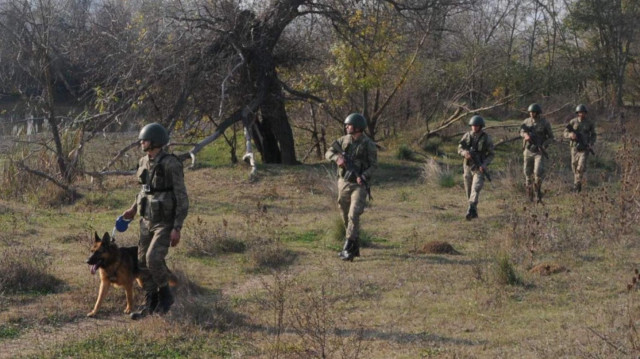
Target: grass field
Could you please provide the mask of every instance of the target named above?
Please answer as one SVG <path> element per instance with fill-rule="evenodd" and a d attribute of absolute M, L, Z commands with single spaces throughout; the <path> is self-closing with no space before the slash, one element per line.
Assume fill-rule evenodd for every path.
<path fill-rule="evenodd" d="M 99 182 L 81 178 L 80 189 L 85 196 L 72 205 L 52 205 L 45 197 L 56 191 L 46 185 L 36 186 L 37 192 L 17 200 L 0 199 L 0 347 L 0 357 L 61 358 L 545 358 L 636 358 L 640 353 L 636 328 L 640 316 L 635 285 L 628 289 L 640 259 L 637 190 L 630 182 L 639 167 L 628 160 L 638 153 L 619 151 L 623 144 L 613 137 L 598 144 L 598 158 L 592 159 L 586 191 L 579 195 L 568 192 L 571 180 L 566 143 L 552 147 L 544 206 L 525 202 L 518 142 L 500 149 L 491 170 L 494 179 L 481 192 L 478 220 L 465 221 L 466 202 L 455 143 L 439 143 L 439 165 L 397 159 L 396 150 L 402 142 L 385 144 L 372 190 L 373 198 L 361 219 L 367 245 L 353 264 L 340 261 L 336 253 L 341 246 L 334 169 L 322 161 L 291 167 L 261 164 L 257 181 L 248 182 L 248 168 L 204 161 L 197 169 L 184 172 L 192 206 L 180 245 L 169 252 L 168 264 L 181 280 L 175 291 L 178 300 L 168 315 L 131 322 L 124 313 L 124 291 L 112 288 L 97 318 L 86 318 L 97 296 L 99 282 L 85 263 L 94 232 L 111 232 L 115 218 L 132 202 L 137 188 L 135 177 L 111 177 Z M 428 253 L 425 249 L 430 241 L 448 242 L 459 254 Z M 118 245 L 136 245 L 138 224 L 116 238 Z"/>

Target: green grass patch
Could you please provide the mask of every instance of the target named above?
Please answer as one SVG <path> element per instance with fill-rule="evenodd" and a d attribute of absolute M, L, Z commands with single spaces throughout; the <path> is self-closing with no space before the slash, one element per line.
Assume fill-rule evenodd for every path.
<path fill-rule="evenodd" d="M 286 242 L 291 242 L 312 243 L 318 241 L 321 237 L 321 233 L 315 230 L 312 230 L 301 233 L 293 234 L 287 234 L 283 236 L 282 240 Z"/>
<path fill-rule="evenodd" d="M 18 337 L 20 334 L 20 329 L 13 326 L 5 325 L 0 325 L 0 339 L 9 339 Z"/>

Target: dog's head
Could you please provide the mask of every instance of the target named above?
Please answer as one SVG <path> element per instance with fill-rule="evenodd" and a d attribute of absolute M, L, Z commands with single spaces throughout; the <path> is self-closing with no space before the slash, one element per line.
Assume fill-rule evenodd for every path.
<path fill-rule="evenodd" d="M 95 274 L 98 269 L 112 256 L 111 247 L 116 245 L 112 241 L 108 233 L 105 232 L 104 236 L 101 239 L 95 231 L 95 239 L 93 245 L 91 249 L 91 254 L 85 262 L 91 266 L 90 270 L 92 274 Z"/>

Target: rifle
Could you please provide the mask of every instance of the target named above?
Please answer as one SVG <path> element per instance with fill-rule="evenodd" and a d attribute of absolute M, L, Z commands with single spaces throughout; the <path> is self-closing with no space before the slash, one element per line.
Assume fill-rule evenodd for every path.
<path fill-rule="evenodd" d="M 347 154 L 340 146 L 337 142 L 332 143 L 332 148 L 338 152 L 343 158 L 345 162 L 345 171 L 344 178 L 348 180 L 353 174 L 357 177 L 360 177 L 363 184 L 366 190 L 369 200 L 372 200 L 370 185 L 368 181 L 362 178 L 362 174 L 360 170 L 356 167 L 352 157 Z"/>
<path fill-rule="evenodd" d="M 542 155 L 543 157 L 548 159 L 549 157 L 548 153 L 546 151 L 543 147 L 541 138 L 535 134 L 532 127 L 522 125 L 521 128 L 524 132 L 528 134 L 530 139 L 527 141 L 530 142 L 537 150 L 533 152 L 535 152 Z"/>
<path fill-rule="evenodd" d="M 582 151 L 586 150 L 592 154 L 595 155 L 595 153 L 591 146 L 587 143 L 586 142 L 584 137 L 583 134 L 575 130 L 571 124 L 568 124 L 566 127 L 567 131 L 576 135 L 576 140 L 577 144 L 576 148 L 578 151 Z"/>
<path fill-rule="evenodd" d="M 479 170 L 482 164 L 481 158 L 481 154 L 473 147 L 471 147 L 468 151 L 471 157 L 473 164 L 471 167 L 472 170 Z M 487 169 L 485 168 L 484 174 L 486 178 L 490 183 L 492 180 Z"/>

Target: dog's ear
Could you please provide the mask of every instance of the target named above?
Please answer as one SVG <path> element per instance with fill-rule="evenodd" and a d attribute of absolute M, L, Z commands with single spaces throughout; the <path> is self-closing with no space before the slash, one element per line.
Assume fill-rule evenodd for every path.
<path fill-rule="evenodd" d="M 98 232 L 94 232 L 95 240 L 95 242 L 100 242 L 101 240 L 101 239 L 97 233 Z"/>
<path fill-rule="evenodd" d="M 108 233 L 109 232 L 105 232 L 102 239 L 103 242 L 107 243 L 111 242 L 111 239 Z"/>

